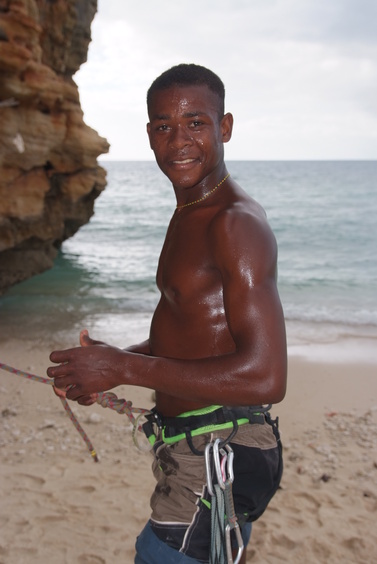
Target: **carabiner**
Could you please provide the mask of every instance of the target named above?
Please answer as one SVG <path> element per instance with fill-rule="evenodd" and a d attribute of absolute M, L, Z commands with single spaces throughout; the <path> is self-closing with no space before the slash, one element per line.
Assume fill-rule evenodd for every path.
<path fill-rule="evenodd" d="M 235 532 L 238 545 L 237 557 L 233 560 L 231 541 L 231 537 L 230 532 L 231 532 L 231 528 L 229 524 L 226 525 L 225 533 L 226 537 L 226 544 L 228 564 L 239 564 L 244 548 L 244 546 L 240 528 L 237 522 L 233 529 Z"/>
<path fill-rule="evenodd" d="M 232 483 L 234 479 L 233 464 L 234 457 L 234 453 L 232 449 L 229 444 L 226 445 L 219 450 L 219 445 L 221 441 L 218 437 L 213 444 L 213 452 L 214 462 L 216 473 L 218 483 L 221 489 L 225 490 L 225 484 L 228 482 Z M 220 459 L 220 454 L 226 458 L 225 465 Z"/>
<path fill-rule="evenodd" d="M 210 496 L 212 497 L 216 494 L 214 494 L 212 479 L 212 473 L 211 464 L 210 453 L 212 446 L 213 448 L 213 442 L 212 444 L 211 442 L 206 445 L 205 450 L 205 457 L 206 471 L 207 489 Z"/>

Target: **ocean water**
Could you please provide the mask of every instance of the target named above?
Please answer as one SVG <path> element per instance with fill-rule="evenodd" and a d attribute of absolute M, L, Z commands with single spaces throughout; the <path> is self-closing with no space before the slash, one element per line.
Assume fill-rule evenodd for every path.
<path fill-rule="evenodd" d="M 287 322 L 288 337 L 291 342 L 329 340 L 341 335 L 377 336 L 377 263 L 376 254 L 377 232 L 377 161 L 274 162 L 232 161 L 227 163 L 229 171 L 245 190 L 263 205 L 278 242 L 279 252 L 279 290 Z M 64 243 L 53 269 L 16 286 L 0 299 L 0 337 L 50 338 L 57 342 L 76 341 L 79 328 L 88 327 L 95 337 L 126 346 L 135 340 L 147 338 L 149 322 L 158 298 L 155 282 L 155 272 L 167 225 L 175 206 L 174 194 L 169 182 L 153 162 L 102 162 L 107 171 L 108 187 L 96 201 L 94 217 L 74 237 Z"/>

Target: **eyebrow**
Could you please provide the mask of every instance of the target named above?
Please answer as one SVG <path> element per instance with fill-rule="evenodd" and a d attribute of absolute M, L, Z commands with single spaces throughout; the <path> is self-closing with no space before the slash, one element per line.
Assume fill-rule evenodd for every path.
<path fill-rule="evenodd" d="M 205 116 L 208 115 L 206 112 L 202 111 L 191 111 L 193 112 L 189 112 L 185 113 L 183 117 L 189 118 Z"/>
<path fill-rule="evenodd" d="M 206 112 L 202 111 L 191 111 L 184 114 L 183 113 L 183 118 L 191 118 L 205 116 L 209 115 Z M 171 116 L 167 114 L 157 114 L 152 117 L 153 120 L 157 120 L 166 121 L 172 118 L 171 117 Z"/>

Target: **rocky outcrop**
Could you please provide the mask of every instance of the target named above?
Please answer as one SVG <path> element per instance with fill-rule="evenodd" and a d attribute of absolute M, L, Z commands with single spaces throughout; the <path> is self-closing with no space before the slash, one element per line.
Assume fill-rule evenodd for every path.
<path fill-rule="evenodd" d="M 97 8 L 97 0 L 0 0 L 0 294 L 12 285 L 51 267 L 58 248 L 65 239 L 73 235 L 93 214 L 94 201 L 106 185 L 105 171 L 97 164 L 97 156 L 108 151 L 108 142 L 84 123 L 77 87 L 72 77 L 86 59 L 90 37 L 90 26 Z"/>

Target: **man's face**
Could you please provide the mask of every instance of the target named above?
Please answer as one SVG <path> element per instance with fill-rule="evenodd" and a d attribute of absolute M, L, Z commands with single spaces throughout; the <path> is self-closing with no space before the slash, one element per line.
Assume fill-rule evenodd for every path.
<path fill-rule="evenodd" d="M 218 111 L 219 105 L 218 96 L 206 86 L 175 86 L 168 89 L 155 92 L 150 102 L 149 113 L 150 122 L 147 127 L 151 147 L 154 152 L 156 160 L 160 168 L 175 186 L 185 188 L 195 186 L 212 173 L 217 167 L 222 165 L 224 153 L 223 144 L 230 139 L 232 128 L 232 115 L 226 114 L 221 120 Z"/>

